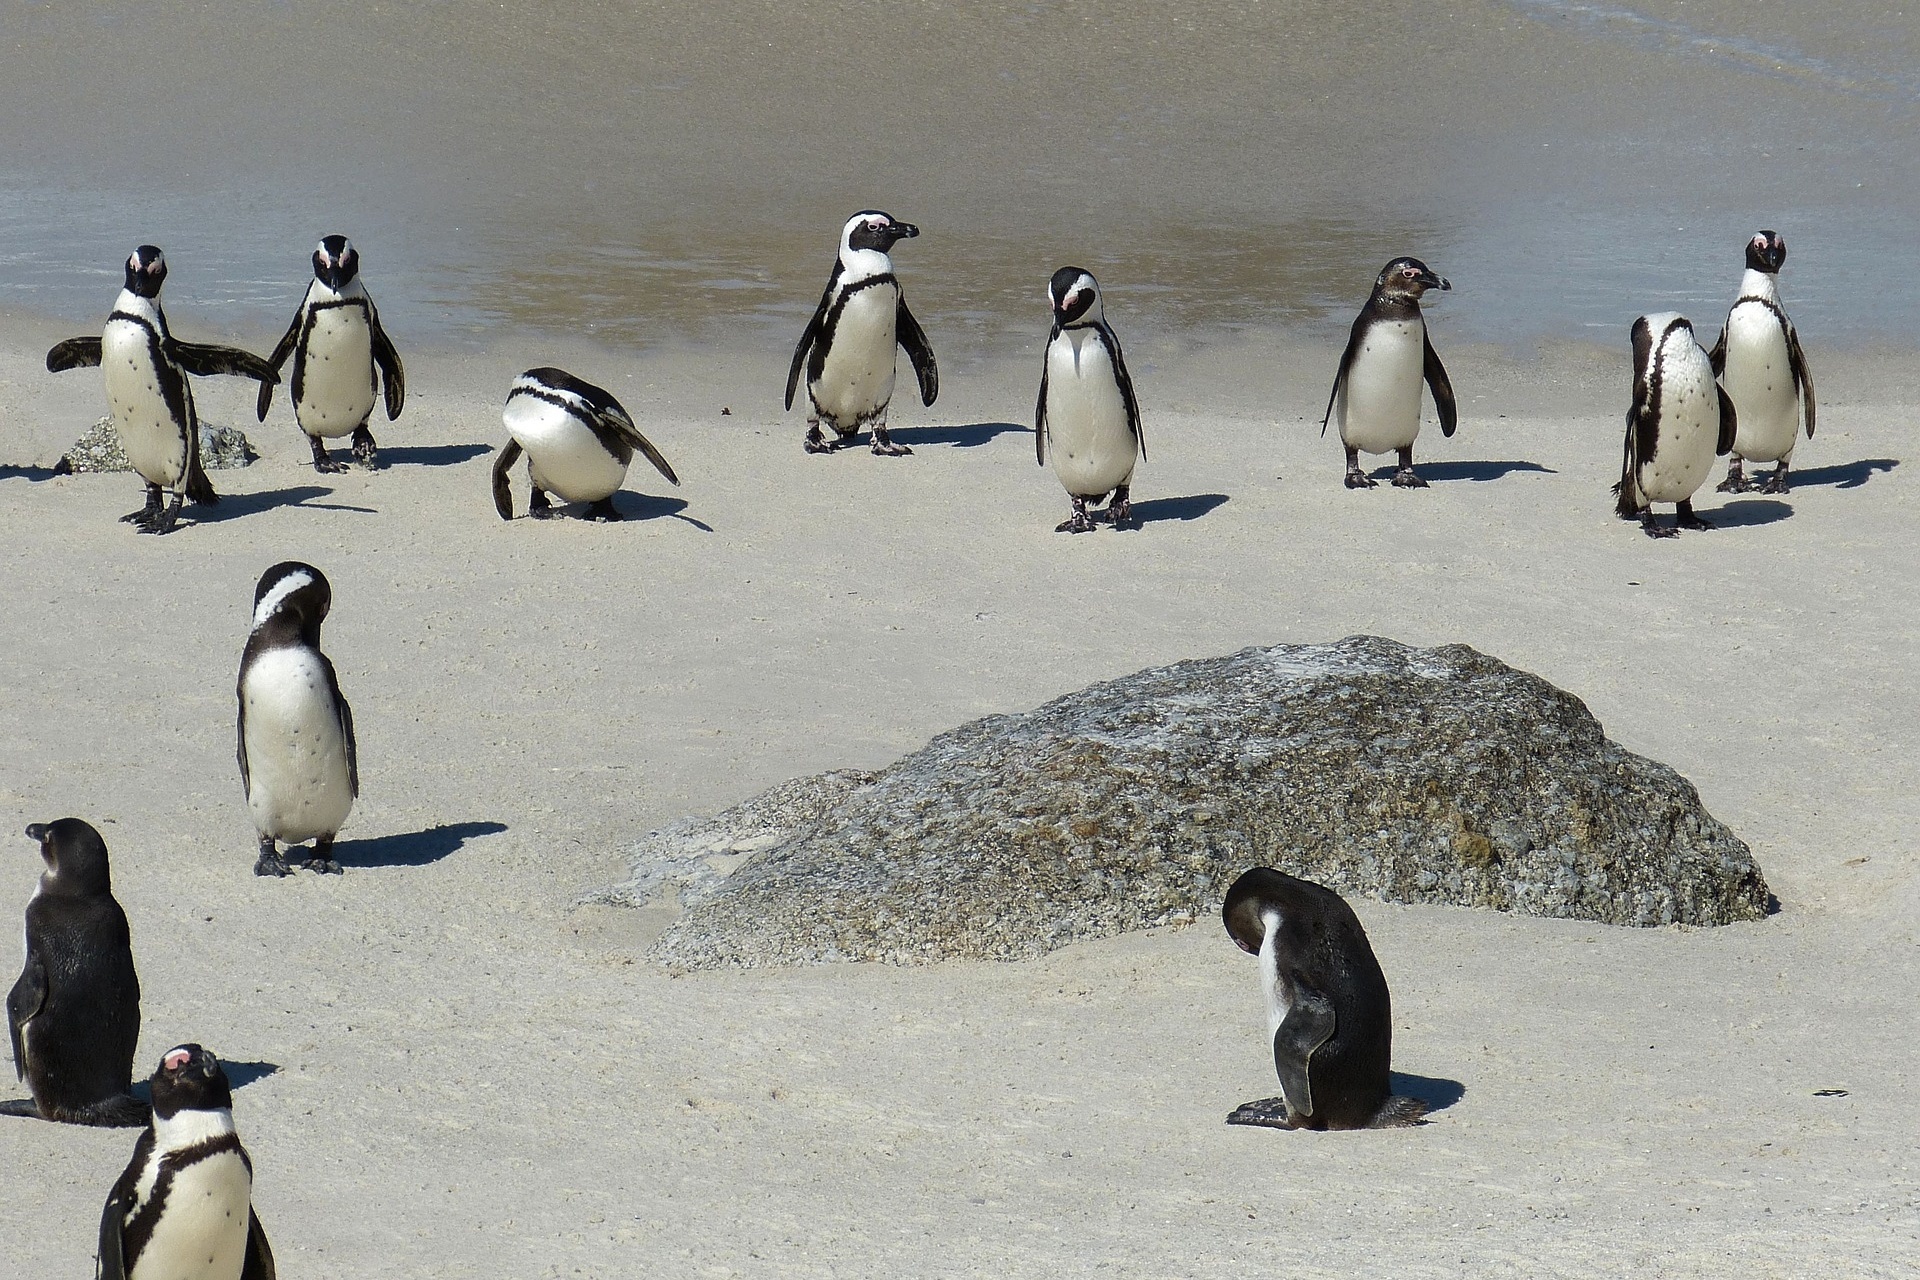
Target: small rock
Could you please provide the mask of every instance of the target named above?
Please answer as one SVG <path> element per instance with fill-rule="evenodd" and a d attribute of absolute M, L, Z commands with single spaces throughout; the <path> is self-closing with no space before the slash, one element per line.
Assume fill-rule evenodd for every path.
<path fill-rule="evenodd" d="M 127 472 L 133 469 L 126 456 L 111 418 L 102 418 L 62 456 L 54 469 L 54 474 L 73 474 L 87 472 Z M 202 464 L 207 470 L 235 469 L 247 466 L 259 456 L 243 432 L 236 428 L 215 426 L 202 422 L 200 426 L 200 449 Z"/>

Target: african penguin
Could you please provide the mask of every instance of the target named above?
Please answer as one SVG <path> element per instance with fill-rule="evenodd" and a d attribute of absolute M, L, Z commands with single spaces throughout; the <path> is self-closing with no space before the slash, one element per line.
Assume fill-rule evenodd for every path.
<path fill-rule="evenodd" d="M 153 1104 L 150 1128 L 139 1137 L 131 1159 L 106 1201 L 99 1224 L 98 1280 L 274 1280 L 277 1273 L 270 1245 L 251 1203 L 253 1179 L 251 1161 L 234 1126 L 230 1081 L 215 1055 L 191 1042 L 167 1051 L 151 1079 Z"/>
<path fill-rule="evenodd" d="M 320 630 L 331 604 L 330 584 L 318 568 L 299 562 L 283 562 L 270 567 L 257 583 L 251 631 L 243 651 L 238 680 L 238 760 L 244 792 L 260 839 L 255 875 L 287 876 L 293 870 L 275 848 L 276 840 L 289 846 L 314 841 L 306 865 L 315 872 L 338 873 L 341 869 L 330 853 L 337 833 L 344 824 L 359 793 L 356 743 L 351 710 L 340 690 L 333 665 L 319 648 Z"/>
<path fill-rule="evenodd" d="M 124 286 L 99 338 L 82 337 L 62 341 L 49 350 L 46 361 L 49 372 L 100 365 L 115 426 L 127 458 L 146 484 L 146 506 L 121 518 L 145 533 L 165 534 L 174 528 L 184 498 L 209 506 L 219 500 L 204 472 L 199 453 L 199 424 L 186 374 L 203 376 L 222 374 L 250 377 L 269 385 L 279 380 L 277 370 L 257 357 L 234 348 L 182 342 L 172 337 L 158 297 L 168 269 L 161 249 L 143 244 L 126 260 Z M 162 510 L 161 489 L 172 490 L 172 503 Z"/>
<path fill-rule="evenodd" d="M 377 466 L 376 443 L 367 425 L 373 411 L 380 378 L 384 380 L 386 417 L 391 422 L 401 413 L 405 395 L 404 372 L 398 355 L 383 328 L 372 300 L 359 277 L 359 255 L 347 237 L 335 234 L 321 239 L 312 256 L 314 277 L 288 329 L 268 359 L 277 372 L 292 355 L 290 394 L 299 427 L 309 437 L 315 470 L 324 473 L 344 471 L 347 464 L 329 458 L 324 440 L 352 435 L 352 455 L 369 470 Z M 264 422 L 272 396 L 272 385 L 263 385 L 258 397 L 257 416 Z"/>
<path fill-rule="evenodd" d="M 128 1126 L 146 1123 L 147 1105 L 129 1094 L 140 1023 L 140 992 L 125 914 L 111 892 L 108 850 L 96 829 L 78 818 L 28 826 L 26 835 L 38 843 L 46 868 L 25 911 L 25 961 L 21 975 L 6 998 L 16 1074 L 27 1082 L 33 1099 L 0 1102 L 0 1114 L 39 1115 L 50 1120 L 87 1125 Z"/>
<path fill-rule="evenodd" d="M 1808 439 L 1814 435 L 1816 411 L 1814 389 L 1797 333 L 1780 302 L 1776 276 L 1786 257 L 1785 240 L 1775 231 L 1761 230 L 1746 245 L 1746 269 L 1720 338 L 1708 356 L 1712 367 L 1736 409 L 1737 427 L 1727 477 L 1717 488 L 1723 492 L 1743 492 L 1756 487 L 1743 473 L 1744 461 L 1778 461 L 1776 470 L 1759 489 L 1765 493 L 1787 493 L 1789 466 L 1802 414 Z"/>
<path fill-rule="evenodd" d="M 1230 937 L 1243 950 L 1258 957 L 1281 1096 L 1243 1104 L 1228 1117 L 1227 1123 L 1314 1130 L 1397 1127 L 1419 1123 L 1427 1108 L 1421 1100 L 1390 1094 L 1391 1008 L 1388 986 L 1358 918 L 1337 892 L 1264 866 L 1244 872 L 1227 891 L 1222 917 Z"/>
<path fill-rule="evenodd" d="M 1634 364 L 1633 399 L 1626 418 L 1622 479 L 1612 489 L 1618 496 L 1616 511 L 1622 520 L 1639 520 L 1649 537 L 1672 537 L 1679 528 L 1703 529 L 1711 526 L 1692 511 L 1691 497 L 1708 478 L 1714 457 L 1729 452 L 1737 433 L 1734 403 L 1717 383 L 1707 354 L 1699 345 L 1687 319 L 1670 312 L 1638 317 L 1631 329 Z M 1675 524 L 1670 527 L 1656 525 L 1651 507 L 1654 502 L 1676 503 Z"/>
<path fill-rule="evenodd" d="M 1053 469 L 1071 498 L 1073 513 L 1057 530 L 1078 533 L 1093 530 L 1095 518 L 1086 509 L 1113 494 L 1104 516 L 1117 528 L 1125 527 L 1131 517 L 1130 486 L 1136 458 L 1144 455 L 1144 442 L 1134 389 L 1117 337 L 1104 319 L 1103 305 L 1094 275 L 1071 265 L 1054 272 L 1047 291 L 1053 314 L 1036 411 L 1036 462 L 1044 466 L 1051 448 Z"/>
<path fill-rule="evenodd" d="M 1336 412 L 1347 461 L 1345 484 L 1348 488 L 1375 487 L 1360 466 L 1359 453 L 1397 452 L 1398 468 L 1392 482 L 1395 487 L 1420 488 L 1428 486 L 1412 469 L 1412 448 L 1420 430 L 1421 381 L 1430 388 L 1444 436 L 1453 436 L 1457 422 L 1454 394 L 1446 370 L 1430 342 L 1419 301 L 1430 287 L 1448 291 L 1452 286 L 1416 258 L 1402 257 L 1390 261 L 1379 273 L 1370 296 L 1352 326 L 1323 419 L 1322 436 Z"/>
<path fill-rule="evenodd" d="M 867 210 L 854 214 L 843 226 L 838 254 L 824 293 L 794 352 L 784 403 L 790 411 L 804 368 L 809 406 L 805 451 L 824 454 L 850 444 L 860 428 L 871 426 L 871 452 L 895 457 L 912 451 L 889 440 L 886 412 L 895 386 L 895 343 L 906 350 L 917 377 L 923 405 L 932 406 L 938 394 L 938 371 L 928 339 L 906 305 L 887 253 L 898 240 L 918 236 L 918 228 L 879 211 Z M 838 437 L 829 442 L 819 428 L 824 420 Z"/>
<path fill-rule="evenodd" d="M 499 452 L 492 472 L 495 508 L 503 520 L 513 519 L 509 471 L 524 450 L 527 456 L 531 493 L 529 515 L 545 519 L 553 513 L 549 491 L 567 501 L 589 503 L 583 518 L 599 521 L 621 520 L 611 496 L 621 487 L 635 451 L 642 453 L 668 482 L 678 487 L 677 475 L 654 445 L 642 434 L 621 404 L 609 392 L 557 368 L 545 367 L 525 371 L 511 385 L 502 417 L 511 439 Z"/>

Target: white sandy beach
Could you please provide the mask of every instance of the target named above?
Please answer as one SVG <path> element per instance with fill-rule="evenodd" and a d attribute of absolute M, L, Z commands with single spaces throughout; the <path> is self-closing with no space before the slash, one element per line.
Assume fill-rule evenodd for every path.
<path fill-rule="evenodd" d="M 114 521 L 141 499 L 132 476 L 48 478 L 44 470 L 104 409 L 95 375 L 46 376 L 39 360 L 61 330 L 20 314 L 0 318 L 1 829 L 81 815 L 107 836 L 145 990 L 138 1071 L 189 1038 L 237 1065 L 236 1110 L 282 1277 L 862 1276 L 1771 1277 L 1909 1275 L 1920 1262 L 1920 1109 L 1911 1054 L 1920 989 L 1920 767 L 1915 758 L 1920 511 L 1909 448 L 1920 361 L 1811 351 L 1824 399 L 1788 498 L 1701 496 L 1722 529 L 1656 544 L 1610 514 L 1628 380 L 1625 347 L 1528 355 L 1445 348 L 1463 413 L 1457 437 L 1421 436 L 1429 492 L 1342 490 L 1338 444 L 1317 434 L 1335 351 L 1250 338 L 1208 347 L 1130 342 L 1151 454 L 1135 481 L 1140 532 L 1055 535 L 1067 503 L 1027 435 L 1038 347 L 989 360 L 943 351 L 943 399 L 894 415 L 912 459 L 802 456 L 799 419 L 775 413 L 785 351 L 625 353 L 533 343 L 481 354 L 408 350 L 408 412 L 378 432 L 390 469 L 316 477 L 282 396 L 266 426 L 252 424 L 250 384 L 195 384 L 205 419 L 246 427 L 264 458 L 212 478 L 227 500 L 157 540 Z M 1028 964 L 669 974 L 638 959 L 658 914 L 571 905 L 624 874 L 623 847 L 648 828 L 831 766 L 878 766 L 958 723 L 1182 657 L 1362 632 L 1477 647 L 1579 694 L 1622 744 L 1679 768 L 1754 851 L 1782 908 L 1758 925 L 1651 931 L 1356 901 L 1396 994 L 1396 1068 L 1461 1095 L 1418 1130 L 1320 1135 L 1226 1128 L 1234 1104 L 1275 1092 L 1254 968 L 1214 924 L 1077 946 Z M 233 683 L 256 576 L 286 557 L 321 565 L 336 594 L 324 640 L 357 716 L 365 793 L 338 850 L 345 875 L 260 881 L 233 757 Z M 508 378 L 551 361 L 614 390 L 682 475 L 678 492 L 636 469 L 620 526 L 496 519 L 486 484 Z M 0 1122 L 0 1276 L 88 1275 L 100 1206 L 134 1134 Z M 40 866 L 31 842 L 0 836 L 0 912 L 23 907 Z"/>

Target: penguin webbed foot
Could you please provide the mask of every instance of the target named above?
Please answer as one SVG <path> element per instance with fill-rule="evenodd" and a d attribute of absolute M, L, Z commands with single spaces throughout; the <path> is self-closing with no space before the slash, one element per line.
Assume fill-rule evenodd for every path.
<path fill-rule="evenodd" d="M 1647 537 L 1659 539 L 1676 537 L 1678 532 L 1677 524 L 1672 526 L 1659 524 L 1650 507 L 1640 514 L 1641 530 Z"/>
<path fill-rule="evenodd" d="M 150 522 L 160 514 L 162 509 L 161 491 L 158 485 L 148 484 L 147 489 L 147 498 L 143 507 L 119 517 L 120 522 L 142 525 Z"/>
<path fill-rule="evenodd" d="M 305 864 L 308 869 L 320 874 L 342 874 L 342 868 L 332 855 L 334 837 L 327 836 L 317 838 Z"/>
<path fill-rule="evenodd" d="M 259 856 L 254 866 L 254 875 L 259 876 L 271 876 L 283 878 L 293 874 L 293 869 L 276 850 L 271 839 L 261 838 Z"/>
<path fill-rule="evenodd" d="M 876 425 L 871 429 L 870 449 L 874 455 L 894 457 L 909 456 L 913 452 L 910 447 L 892 442 L 886 426 Z"/>
<path fill-rule="evenodd" d="M 582 514 L 582 519 L 595 522 L 618 522 L 624 519 L 614 504 L 612 498 L 608 497 L 592 503 Z"/>
<path fill-rule="evenodd" d="M 1102 515 L 1116 530 L 1129 529 L 1139 529 L 1140 523 L 1134 519 L 1129 486 L 1120 486 L 1115 490 L 1111 500 Z"/>
<path fill-rule="evenodd" d="M 545 491 L 536 487 L 532 489 L 529 504 L 529 517 L 536 519 L 545 519 L 550 518 L 554 515 L 555 510 Z"/>
<path fill-rule="evenodd" d="M 1748 492 L 1756 486 L 1744 473 L 1739 464 L 1730 465 L 1727 476 L 1716 488 L 1717 492 L 1735 493 Z"/>
<path fill-rule="evenodd" d="M 1347 446 L 1345 450 L 1347 467 L 1344 479 L 1345 488 L 1356 489 L 1376 487 L 1376 482 L 1366 475 L 1360 464 L 1357 447 Z"/>
<path fill-rule="evenodd" d="M 1430 487 L 1428 482 L 1418 476 L 1411 468 L 1407 467 L 1397 470 L 1392 479 L 1391 483 L 1393 487 L 1407 489 L 1422 489 Z"/>
<path fill-rule="evenodd" d="M 366 425 L 362 424 L 353 431 L 351 448 L 353 456 L 362 467 L 368 470 L 379 470 L 380 466 L 376 442 Z"/>
<path fill-rule="evenodd" d="M 1055 532 L 1081 533 L 1090 532 L 1095 529 L 1095 518 L 1088 510 L 1089 499 L 1075 495 L 1072 499 L 1073 513 L 1069 519 L 1056 526 Z"/>
<path fill-rule="evenodd" d="M 1301 1128 L 1283 1096 L 1256 1100 L 1242 1104 L 1234 1109 L 1225 1120 L 1226 1124 L 1291 1130 Z"/>
<path fill-rule="evenodd" d="M 321 436 L 309 436 L 312 455 L 312 465 L 318 474 L 339 474 L 348 470 L 348 464 L 331 458 Z"/>
<path fill-rule="evenodd" d="M 183 499 L 178 494 L 164 509 L 157 509 L 149 518 L 137 519 L 133 522 L 137 531 L 144 534 L 164 535 L 172 531 L 176 526 Z"/>
<path fill-rule="evenodd" d="M 1703 530 L 1715 527 L 1693 511 L 1690 502 L 1677 503 L 1674 527 L 1678 529 Z"/>
<path fill-rule="evenodd" d="M 809 422 L 806 436 L 803 441 L 803 450 L 809 454 L 831 454 L 840 447 L 840 440 L 829 441 L 822 432 L 818 420 Z"/>
<path fill-rule="evenodd" d="M 0 1100 L 0 1115 L 31 1119 L 45 1119 L 36 1102 L 30 1098 L 24 1099 L 8 1099 Z"/>
<path fill-rule="evenodd" d="M 1763 494 L 1786 494 L 1790 492 L 1788 477 L 1788 469 L 1784 461 L 1763 485 L 1758 486 L 1758 491 Z"/>

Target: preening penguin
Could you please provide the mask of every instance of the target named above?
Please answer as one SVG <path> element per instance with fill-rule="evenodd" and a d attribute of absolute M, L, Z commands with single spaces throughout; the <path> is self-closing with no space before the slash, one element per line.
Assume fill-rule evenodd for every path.
<path fill-rule="evenodd" d="M 1429 289 L 1451 290 L 1450 284 L 1415 258 L 1403 257 L 1390 261 L 1378 275 L 1372 293 L 1353 324 L 1323 419 L 1322 435 L 1337 413 L 1347 464 L 1345 483 L 1348 488 L 1374 487 L 1360 466 L 1359 453 L 1397 453 L 1398 468 L 1392 482 L 1395 487 L 1419 488 L 1428 486 L 1413 470 L 1412 449 L 1420 428 L 1421 381 L 1430 388 L 1443 434 L 1451 438 L 1457 426 L 1455 398 L 1446 370 L 1432 345 L 1420 307 L 1420 298 Z"/>
<path fill-rule="evenodd" d="M 16 1074 L 27 1082 L 33 1099 L 0 1102 L 0 1114 L 39 1115 L 53 1121 L 102 1126 L 144 1125 L 148 1106 L 129 1094 L 140 1023 L 140 993 L 126 917 L 111 891 L 108 851 L 98 832 L 83 820 L 68 818 L 27 827 L 26 835 L 38 843 L 46 868 L 25 911 L 25 958 L 22 972 L 6 998 Z"/>
<path fill-rule="evenodd" d="M 1627 414 L 1622 478 L 1614 487 L 1617 514 L 1624 520 L 1639 519 L 1649 537 L 1672 537 L 1679 528 L 1704 529 L 1712 526 L 1692 512 L 1691 497 L 1709 477 L 1714 457 L 1729 452 L 1736 436 L 1736 411 L 1727 393 L 1716 383 L 1707 353 L 1700 348 L 1689 322 L 1675 312 L 1638 317 L 1631 330 L 1634 365 L 1633 400 Z M 1651 507 L 1652 502 L 1675 502 L 1676 514 L 1672 528 L 1656 525 Z"/>
<path fill-rule="evenodd" d="M 324 440 L 351 435 L 353 457 L 370 469 L 377 466 L 377 445 L 367 425 L 374 408 L 379 380 L 384 379 L 385 410 L 389 422 L 398 418 L 405 399 L 404 369 L 359 275 L 359 255 L 347 237 L 335 234 L 321 239 L 312 257 L 314 277 L 288 329 L 268 359 L 277 372 L 292 357 L 290 395 L 300 429 L 309 437 L 315 470 L 324 473 L 344 471 L 346 464 L 330 459 Z M 264 422 L 271 401 L 272 385 L 264 384 L 259 395 L 256 414 Z"/>
<path fill-rule="evenodd" d="M 337 873 L 342 870 L 330 851 L 360 791 L 352 712 L 339 687 L 335 669 L 319 647 L 321 626 L 331 607 L 331 586 L 318 568 L 298 562 L 284 562 L 267 569 L 257 584 L 251 630 L 243 652 L 238 679 L 238 762 L 245 795 L 260 839 L 255 874 L 285 876 L 293 870 L 274 845 L 314 841 L 306 866 L 315 871 Z"/>
<path fill-rule="evenodd" d="M 196 1043 L 169 1049 L 151 1078 L 153 1104 L 150 1128 L 138 1138 L 131 1160 L 109 1194 L 100 1220 L 97 1280 L 275 1280 L 276 1269 L 268 1239 L 251 1205 L 252 1163 L 234 1125 L 230 1082 L 217 1058 Z"/>
<path fill-rule="evenodd" d="M 611 496 L 621 487 L 635 451 L 642 453 L 668 482 L 678 487 L 677 475 L 658 450 L 639 430 L 630 415 L 609 392 L 555 367 L 532 368 L 513 380 L 502 417 L 511 438 L 496 457 L 492 477 L 495 506 L 502 519 L 513 518 L 509 471 L 524 450 L 532 491 L 528 514 L 546 519 L 554 510 L 546 494 L 555 493 L 566 501 L 590 503 L 584 518 L 600 521 L 621 520 Z"/>
<path fill-rule="evenodd" d="M 1391 1010 L 1388 986 L 1357 916 L 1338 894 L 1317 884 L 1268 868 L 1253 868 L 1238 877 L 1223 903 L 1223 921 L 1236 946 L 1258 957 L 1281 1096 L 1243 1104 L 1228 1117 L 1228 1123 L 1295 1129 L 1353 1129 L 1404 1126 L 1419 1122 L 1427 1107 L 1421 1100 L 1390 1094 Z"/>
<path fill-rule="evenodd" d="M 1785 240 L 1775 231 L 1761 230 L 1746 245 L 1746 269 L 1720 338 L 1709 354 L 1710 365 L 1736 409 L 1737 425 L 1727 477 L 1717 488 L 1723 492 L 1744 492 L 1757 486 L 1743 474 L 1744 461 L 1777 461 L 1776 472 L 1759 487 L 1763 493 L 1787 493 L 1789 467 L 1802 417 L 1808 439 L 1814 435 L 1816 412 L 1814 388 L 1797 333 L 1778 297 L 1777 275 L 1786 258 Z"/>
<path fill-rule="evenodd" d="M 174 527 L 184 499 L 209 506 L 219 500 L 202 468 L 199 452 L 199 426 L 187 375 L 227 374 L 254 378 L 269 386 L 279 380 L 277 370 L 257 357 L 235 348 L 180 342 L 171 335 L 158 297 L 168 269 L 161 249 L 143 244 L 126 261 L 124 286 L 99 338 L 81 337 L 62 341 L 49 350 L 46 361 L 49 372 L 100 365 L 115 427 L 129 462 L 146 483 L 147 501 L 143 508 L 121 518 L 145 533 L 165 534 Z M 161 490 L 172 490 L 172 503 L 162 510 Z"/>
<path fill-rule="evenodd" d="M 1117 338 L 1106 322 L 1097 282 L 1092 274 L 1078 267 L 1063 267 L 1051 277 L 1048 293 L 1053 315 L 1036 410 L 1036 462 L 1044 466 L 1051 449 L 1053 469 L 1072 500 L 1073 514 L 1056 531 L 1087 532 L 1095 526 L 1087 507 L 1113 495 L 1104 515 L 1117 528 L 1125 527 L 1131 518 L 1130 486 L 1136 458 L 1144 456 L 1144 443 L 1135 391 Z"/>
<path fill-rule="evenodd" d="M 905 348 L 916 375 L 923 404 L 931 407 L 938 394 L 938 371 L 928 338 L 907 307 L 888 255 L 895 242 L 919 235 L 918 227 L 869 209 L 852 215 L 843 226 L 838 255 L 821 300 L 795 348 L 784 403 L 790 411 L 804 369 L 809 406 L 808 431 L 803 445 L 808 453 L 827 453 L 850 444 L 861 427 L 872 426 L 871 452 L 891 456 L 908 455 L 912 450 L 889 440 L 886 415 L 895 383 L 895 345 Z M 824 420 L 837 436 L 829 442 L 819 428 Z"/>

